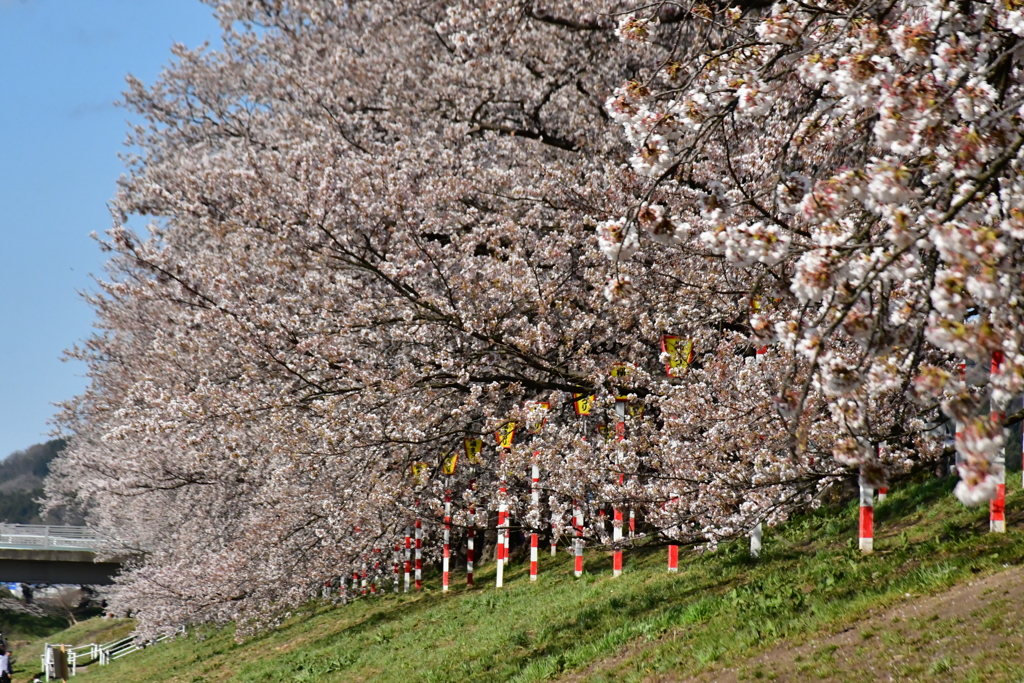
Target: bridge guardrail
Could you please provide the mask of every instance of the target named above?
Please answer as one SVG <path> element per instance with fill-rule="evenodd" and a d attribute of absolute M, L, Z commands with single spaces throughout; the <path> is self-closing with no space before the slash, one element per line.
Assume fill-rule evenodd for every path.
<path fill-rule="evenodd" d="M 23 549 L 85 550 L 92 551 L 100 549 L 105 541 L 95 530 L 82 526 L 0 524 L 0 548 Z"/>

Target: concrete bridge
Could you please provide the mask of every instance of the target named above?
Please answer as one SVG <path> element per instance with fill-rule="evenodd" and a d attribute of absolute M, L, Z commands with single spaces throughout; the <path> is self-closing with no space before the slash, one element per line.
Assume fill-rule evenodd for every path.
<path fill-rule="evenodd" d="M 95 558 L 104 541 L 96 532 L 86 527 L 38 525 L 0 524 L 0 582 L 66 584 L 109 585 L 121 566 L 115 562 L 96 562 Z"/>

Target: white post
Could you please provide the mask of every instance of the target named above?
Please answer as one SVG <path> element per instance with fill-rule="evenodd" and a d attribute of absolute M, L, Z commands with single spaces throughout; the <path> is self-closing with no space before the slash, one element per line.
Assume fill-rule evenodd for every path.
<path fill-rule="evenodd" d="M 762 546 L 762 523 L 759 522 L 758 524 L 754 526 L 750 533 L 750 552 L 752 557 L 758 558 L 761 552 Z"/>

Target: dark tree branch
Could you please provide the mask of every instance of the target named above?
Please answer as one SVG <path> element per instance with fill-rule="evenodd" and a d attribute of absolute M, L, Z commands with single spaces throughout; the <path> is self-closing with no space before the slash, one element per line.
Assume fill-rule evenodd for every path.
<path fill-rule="evenodd" d="M 494 131 L 502 134 L 538 140 L 545 144 L 569 151 L 577 151 L 578 147 L 574 142 L 555 136 L 550 135 L 541 131 L 534 131 L 484 123 L 478 123 L 475 130 L 469 134 L 479 133 L 483 131 Z"/>

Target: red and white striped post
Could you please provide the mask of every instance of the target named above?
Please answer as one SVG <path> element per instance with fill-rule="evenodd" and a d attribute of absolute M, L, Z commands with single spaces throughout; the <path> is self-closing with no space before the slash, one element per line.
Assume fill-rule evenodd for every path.
<path fill-rule="evenodd" d="M 499 497 L 497 528 L 497 540 L 496 587 L 500 588 L 503 587 L 503 582 L 504 564 L 506 560 L 507 544 L 506 546 L 507 522 L 507 504 L 505 500 L 506 488 L 503 481 L 499 489 Z"/>
<path fill-rule="evenodd" d="M 504 558 L 507 565 L 510 559 L 510 539 L 511 535 L 510 530 L 510 512 L 506 505 L 505 520 L 504 549 Z"/>
<path fill-rule="evenodd" d="M 359 594 L 358 588 L 360 581 L 360 577 L 358 569 L 354 567 L 352 577 L 352 592 L 354 597 Z"/>
<path fill-rule="evenodd" d="M 415 588 L 418 592 L 422 590 L 422 528 L 420 519 L 416 518 L 414 525 L 415 531 Z"/>
<path fill-rule="evenodd" d="M 622 552 L 621 548 L 618 544 L 622 539 L 622 527 L 623 517 L 621 509 L 617 508 L 613 508 L 613 544 L 614 549 L 613 558 L 613 577 L 617 577 L 621 575 L 622 571 Z"/>
<path fill-rule="evenodd" d="M 451 509 L 450 490 L 446 490 L 445 494 L 444 513 L 443 548 L 442 587 L 442 592 L 447 592 L 449 587 L 450 538 L 451 520 Z"/>
<path fill-rule="evenodd" d="M 965 424 L 958 419 L 955 424 L 955 437 L 954 441 L 955 445 L 954 462 L 954 470 L 959 477 L 959 467 L 962 463 L 961 446 L 963 439 Z"/>
<path fill-rule="evenodd" d="M 613 505 L 613 527 L 612 531 L 613 551 L 613 577 L 619 577 L 622 572 L 622 550 L 620 544 L 622 537 L 623 514 L 621 508 Z M 626 400 L 616 400 L 616 413 L 617 417 L 616 432 L 619 441 L 623 441 L 625 437 L 625 422 Z M 621 490 L 624 480 L 624 474 L 620 473 L 618 482 Z"/>
<path fill-rule="evenodd" d="M 475 489 L 475 479 L 471 479 L 469 484 L 471 495 L 468 512 L 467 537 L 466 572 L 467 586 L 471 588 L 474 586 L 474 579 L 475 531 L 476 522 L 475 505 L 472 493 Z"/>
<path fill-rule="evenodd" d="M 860 483 L 860 490 L 859 533 L 859 544 L 860 550 L 864 553 L 869 553 L 873 552 L 873 523 L 874 491 L 873 487 Z"/>
<path fill-rule="evenodd" d="M 887 487 L 878 487 L 878 492 L 877 499 L 879 504 L 885 501 L 887 497 L 887 493 L 888 491 Z"/>
<path fill-rule="evenodd" d="M 508 536 L 509 514 L 506 496 L 506 485 L 504 479 L 504 462 L 505 456 L 511 448 L 516 430 L 516 422 L 508 422 L 495 433 L 499 450 L 499 467 L 502 471 L 502 477 L 499 486 L 499 495 L 497 529 L 497 538 L 496 587 L 503 587 L 504 566 L 508 558 L 509 541 Z"/>
<path fill-rule="evenodd" d="M 361 580 L 360 586 L 362 595 L 367 595 L 368 589 L 368 580 L 367 565 L 365 561 L 365 554 L 364 556 L 364 561 L 362 565 Z"/>
<path fill-rule="evenodd" d="M 536 581 L 538 572 L 538 535 L 535 528 L 531 534 L 530 563 L 530 581 Z M 539 511 L 539 498 L 540 494 L 539 489 L 539 468 L 535 461 L 531 467 L 531 502 L 535 511 Z M 534 452 L 534 459 L 538 455 Z"/>
<path fill-rule="evenodd" d="M 668 572 L 678 572 L 678 545 L 674 544 L 670 544 L 668 547 Z M 676 492 L 670 492 L 670 502 L 674 502 L 678 500 L 679 494 Z"/>
<path fill-rule="evenodd" d="M 759 558 L 762 549 L 763 533 L 763 527 L 760 521 L 750 530 L 750 555 L 754 558 Z M 766 356 L 767 350 L 767 346 L 763 346 L 756 350 L 755 359 L 756 362 L 762 362 Z"/>
<path fill-rule="evenodd" d="M 550 553 L 551 557 L 555 557 L 557 554 L 557 539 L 556 526 L 553 521 L 551 524 L 550 549 Z"/>
<path fill-rule="evenodd" d="M 630 507 L 629 512 L 629 535 L 630 539 L 635 538 L 635 513 L 633 507 Z"/>
<path fill-rule="evenodd" d="M 400 544 L 396 543 L 394 546 L 393 557 L 393 593 L 399 593 L 401 556 Z"/>
<path fill-rule="evenodd" d="M 997 453 L 995 460 L 996 493 L 995 498 L 990 501 L 990 533 L 1006 533 L 1005 512 L 1005 449 Z M 998 401 L 991 400 L 990 418 L 995 424 L 1000 425 L 1005 417 L 1005 406 L 1002 401 Z M 1002 351 L 998 350 L 992 352 L 990 374 L 990 380 L 1000 373 L 1004 355 Z M 1007 430 L 1003 429 L 1004 444 L 1007 440 Z"/>
<path fill-rule="evenodd" d="M 575 577 L 581 577 L 583 573 L 583 549 L 584 545 L 583 536 L 583 530 L 584 518 L 582 508 L 577 505 L 574 510 L 573 524 L 575 531 L 574 547 L 575 555 Z"/>
<path fill-rule="evenodd" d="M 376 595 L 377 591 L 376 583 L 380 574 L 381 564 L 380 554 L 381 550 L 378 548 L 374 549 L 375 557 L 373 572 L 370 585 L 371 594 Z"/>
<path fill-rule="evenodd" d="M 530 572 L 530 581 L 537 581 L 538 561 L 537 557 L 538 553 L 538 535 L 534 532 L 531 536 L 531 549 Z"/>
<path fill-rule="evenodd" d="M 406 555 L 404 567 L 404 592 L 407 593 L 410 591 L 410 582 L 412 563 L 412 553 L 411 532 L 410 527 L 406 526 L 405 529 L 405 555 Z"/>
<path fill-rule="evenodd" d="M 572 524 L 575 531 L 575 538 L 572 539 L 574 556 L 574 572 L 576 577 L 581 577 L 583 573 L 583 550 L 584 546 L 583 535 L 584 518 L 582 509 L 577 501 L 574 501 Z M 591 415 L 595 396 L 577 392 L 573 397 L 573 408 L 578 418 L 583 418 L 584 435 L 581 440 L 586 441 L 585 430 L 587 416 Z M 555 555 L 555 539 L 552 538 L 552 555 Z"/>
<path fill-rule="evenodd" d="M 954 452 L 954 466 L 958 477 L 959 475 L 959 467 L 962 463 L 961 449 L 965 427 L 964 423 L 957 419 L 955 423 Z M 960 379 L 961 381 L 966 383 L 966 364 L 961 362 L 958 366 Z"/>

